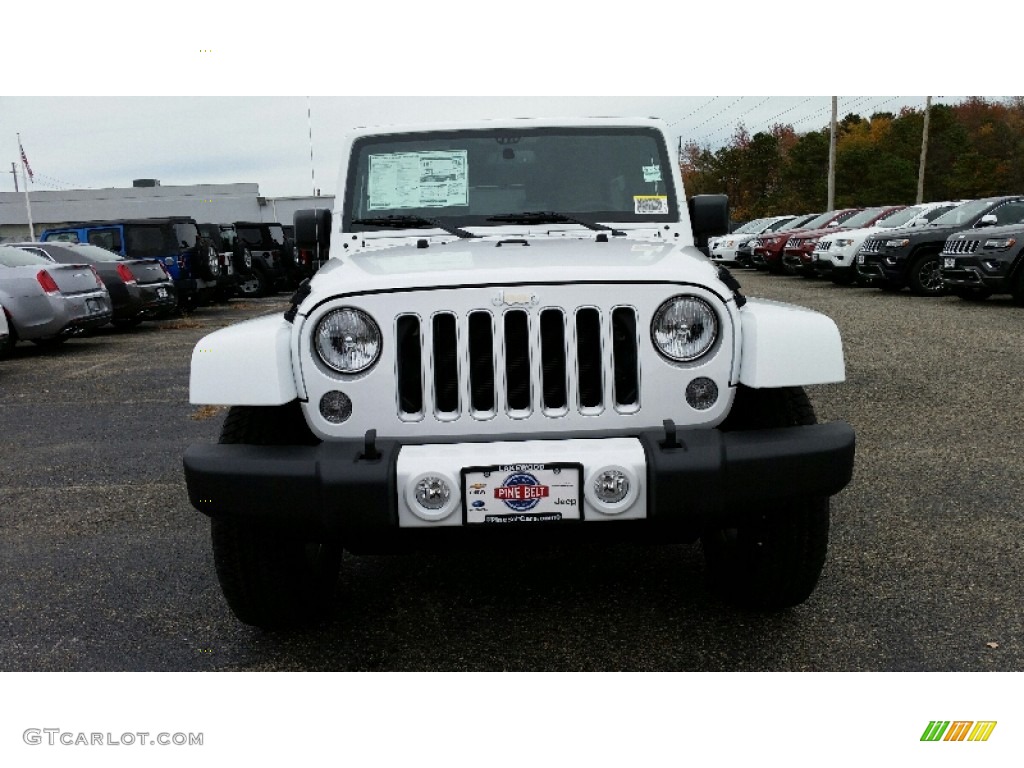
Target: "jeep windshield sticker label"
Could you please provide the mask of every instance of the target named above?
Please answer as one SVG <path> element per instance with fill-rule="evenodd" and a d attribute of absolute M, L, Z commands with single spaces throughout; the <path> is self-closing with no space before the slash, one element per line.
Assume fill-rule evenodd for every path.
<path fill-rule="evenodd" d="M 647 214 L 652 215 L 669 213 L 668 202 L 668 197 L 660 195 L 633 196 L 636 214 Z"/>
<path fill-rule="evenodd" d="M 432 151 L 369 155 L 368 210 L 384 210 L 462 206 L 468 205 L 468 182 L 467 177 L 468 159 L 466 150 Z"/>
<path fill-rule="evenodd" d="M 662 181 L 661 169 L 659 165 L 642 166 L 644 181 L 648 183 L 658 182 Z"/>

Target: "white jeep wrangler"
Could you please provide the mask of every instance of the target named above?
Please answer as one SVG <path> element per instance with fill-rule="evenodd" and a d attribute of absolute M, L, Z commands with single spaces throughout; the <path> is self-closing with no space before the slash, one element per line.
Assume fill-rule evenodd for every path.
<path fill-rule="evenodd" d="M 803 386 L 844 380 L 842 344 L 833 320 L 804 308 L 743 297 L 735 280 L 694 248 L 694 238 L 723 233 L 729 216 L 724 196 L 699 196 L 685 204 L 681 176 L 661 121 L 650 119 L 507 119 L 436 127 L 359 131 L 347 138 L 335 209 L 296 214 L 296 246 L 331 251 L 328 263 L 294 295 L 291 309 L 216 331 L 198 342 L 191 361 L 191 403 L 230 405 L 218 445 L 192 445 L 183 457 L 191 504 L 210 517 L 217 573 L 228 604 L 240 620 L 263 627 L 308 622 L 329 607 L 343 548 L 356 553 L 463 544 L 470 546 L 605 537 L 659 542 L 702 541 L 710 588 L 734 603 L 761 609 L 780 609 L 805 601 L 816 585 L 826 556 L 830 498 L 851 480 L 855 433 L 842 421 L 818 425 Z"/>

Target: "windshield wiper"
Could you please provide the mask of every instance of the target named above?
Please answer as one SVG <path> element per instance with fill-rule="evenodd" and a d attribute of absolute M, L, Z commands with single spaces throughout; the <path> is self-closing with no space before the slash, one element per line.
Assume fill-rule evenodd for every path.
<path fill-rule="evenodd" d="M 626 233 L 607 225 L 589 222 L 561 213 L 553 211 L 530 211 L 526 212 L 504 214 L 488 217 L 487 221 L 527 224 L 562 223 L 570 223 L 579 225 L 595 231 L 610 231 L 613 236 L 625 236 Z"/>
<path fill-rule="evenodd" d="M 423 228 L 429 226 L 435 227 L 462 238 L 476 238 L 481 237 L 458 227 L 450 226 L 437 219 L 411 215 L 390 215 L 385 217 L 357 218 L 352 221 L 353 224 L 401 229 L 410 228 Z"/>

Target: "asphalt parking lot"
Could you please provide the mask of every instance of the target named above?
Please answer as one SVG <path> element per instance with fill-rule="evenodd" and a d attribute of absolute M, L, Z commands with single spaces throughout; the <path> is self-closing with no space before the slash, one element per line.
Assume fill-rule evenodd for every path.
<path fill-rule="evenodd" d="M 192 347 L 201 336 L 228 323 L 285 307 L 285 296 L 201 309 L 189 318 L 146 324 L 126 333 L 110 329 L 48 351 L 23 343 L 0 366 L 0 577 L 7 607 L 0 636 L 0 670 L 385 670 L 1024 671 L 1021 596 L 1024 592 L 1024 456 L 1021 340 L 1024 336 L 1024 311 L 1000 297 L 978 304 L 835 286 L 828 282 L 738 271 L 745 294 L 799 303 L 832 315 L 844 335 L 848 381 L 809 389 L 820 420 L 844 419 L 858 431 L 858 458 L 853 483 L 834 500 L 829 558 L 818 590 L 802 606 L 774 615 L 747 614 L 718 604 L 702 590 L 701 552 L 695 547 L 590 546 L 503 553 L 349 557 L 344 561 L 332 621 L 297 632 L 263 632 L 238 623 L 225 605 L 215 578 L 206 520 L 188 504 L 181 467 L 182 452 L 193 441 L 215 441 L 225 411 L 188 404 L 188 368 Z"/>

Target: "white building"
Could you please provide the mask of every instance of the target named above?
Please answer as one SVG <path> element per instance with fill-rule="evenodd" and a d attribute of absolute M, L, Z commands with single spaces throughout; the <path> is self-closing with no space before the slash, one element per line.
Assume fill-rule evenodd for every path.
<path fill-rule="evenodd" d="M 138 219 L 171 216 L 192 216 L 198 223 L 275 222 L 287 225 L 292 223 L 292 216 L 296 210 L 315 207 L 333 208 L 334 196 L 269 198 L 261 196 L 256 183 L 208 184 L 181 186 L 161 186 L 157 180 L 139 179 L 131 188 L 119 188 L 46 191 L 30 190 L 29 195 L 32 223 L 37 237 L 46 228 L 77 222 L 126 218 Z M 0 241 L 29 240 L 28 214 L 24 192 L 0 192 Z"/>

